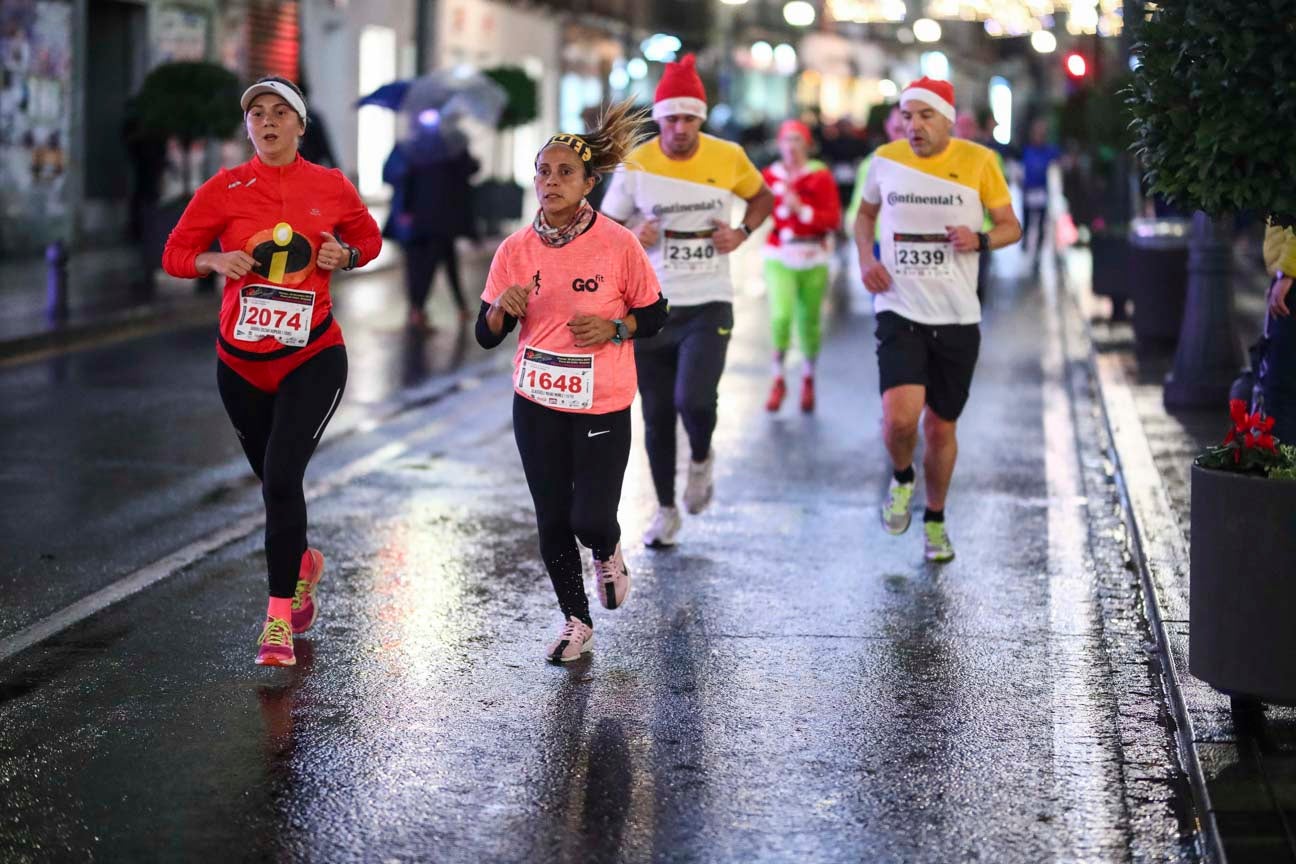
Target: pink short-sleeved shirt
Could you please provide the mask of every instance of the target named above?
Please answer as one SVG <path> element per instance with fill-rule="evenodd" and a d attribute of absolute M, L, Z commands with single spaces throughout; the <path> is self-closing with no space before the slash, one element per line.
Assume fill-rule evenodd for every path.
<path fill-rule="evenodd" d="M 518 347 L 514 357 L 514 391 L 544 405 L 522 386 L 519 376 L 528 348 L 560 355 L 587 355 L 593 358 L 593 399 L 589 408 L 574 408 L 552 403 L 549 407 L 574 413 L 604 414 L 623 410 L 632 403 L 637 387 L 634 347 L 630 343 L 577 347 L 567 323 L 575 316 L 592 315 L 611 320 L 625 317 L 631 309 L 655 304 L 662 291 L 647 256 L 635 235 L 609 218 L 598 216 L 590 229 L 561 248 L 546 245 L 529 225 L 506 238 L 494 255 L 482 300 L 493 304 L 511 284 L 528 285 L 537 280 L 528 303 L 526 316 L 520 320 Z"/>

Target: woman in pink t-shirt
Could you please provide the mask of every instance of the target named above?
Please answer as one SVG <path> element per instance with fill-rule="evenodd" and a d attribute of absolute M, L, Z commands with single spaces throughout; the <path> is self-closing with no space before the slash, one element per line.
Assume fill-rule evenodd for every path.
<path fill-rule="evenodd" d="M 642 118 L 627 101 L 609 109 L 591 134 L 553 136 L 537 154 L 534 184 L 540 207 L 532 224 L 505 239 L 493 258 L 476 327 L 478 343 L 492 349 L 521 322 L 515 359 L 513 416 L 515 436 L 536 510 L 541 553 L 556 592 L 565 623 L 546 655 L 553 662 L 573 661 L 592 649 L 593 631 L 577 540 L 592 550 L 599 599 L 606 609 L 620 608 L 629 589 L 629 574 L 621 553 L 617 511 L 630 448 L 630 407 L 637 389 L 634 351 L 628 340 L 656 334 L 667 317 L 667 305 L 645 252 L 633 232 L 596 214 L 585 198 L 602 174 L 615 168 L 641 139 Z"/>

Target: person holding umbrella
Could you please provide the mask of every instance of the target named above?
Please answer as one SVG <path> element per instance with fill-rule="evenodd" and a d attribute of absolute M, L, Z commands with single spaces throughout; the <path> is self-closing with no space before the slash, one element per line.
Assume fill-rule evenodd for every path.
<path fill-rule="evenodd" d="M 246 130 L 256 152 L 250 162 L 220 172 L 200 187 L 168 239 L 161 261 L 166 272 L 178 278 L 196 278 L 217 272 L 226 278 L 219 320 L 217 378 L 221 399 L 254 473 L 261 482 L 266 512 L 265 549 L 269 578 L 269 601 L 255 662 L 260 665 L 294 666 L 293 636 L 311 628 L 319 608 L 315 592 L 323 572 L 324 556 L 307 544 L 307 517 L 303 483 L 306 466 L 341 400 L 347 377 L 347 357 L 341 331 L 331 313 L 331 273 L 354 268 L 376 257 L 382 244 L 379 228 L 343 173 L 304 160 L 297 149 L 308 122 L 306 102 L 296 85 L 282 77 L 265 77 L 247 89 L 241 98 Z M 207 251 L 219 239 L 220 252 Z"/>
<path fill-rule="evenodd" d="M 582 136 L 563 134 L 552 136 L 536 155 L 534 186 L 540 208 L 530 225 L 504 239 L 492 262 L 476 327 L 476 338 L 484 348 L 495 348 L 520 324 L 514 367 L 513 423 L 516 440 L 535 508 L 541 552 L 565 621 L 546 654 L 550 662 L 569 662 L 592 650 L 593 630 L 577 541 L 591 548 L 598 598 L 606 609 L 621 608 L 630 588 L 630 576 L 622 555 L 617 511 L 631 444 L 630 407 L 636 392 L 636 358 L 630 340 L 653 336 L 667 319 L 667 305 L 653 269 L 635 234 L 610 219 L 598 216 L 586 199 L 602 175 L 616 167 L 639 141 L 642 117 L 626 101 L 609 109 L 593 131 Z"/>

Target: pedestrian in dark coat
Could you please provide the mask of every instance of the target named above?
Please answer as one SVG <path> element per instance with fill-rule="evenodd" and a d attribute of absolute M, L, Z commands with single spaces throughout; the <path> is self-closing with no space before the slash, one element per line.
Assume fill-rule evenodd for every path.
<path fill-rule="evenodd" d="M 444 263 L 449 285 L 462 323 L 472 318 L 463 296 L 455 243 L 458 237 L 477 238 L 471 203 L 469 179 L 481 166 L 466 150 L 455 156 L 434 160 L 420 159 L 417 148 L 398 143 L 384 165 L 384 180 L 394 188 L 391 211 L 383 233 L 400 244 L 406 256 L 406 280 L 410 307 L 409 325 L 419 329 L 432 329 L 425 308 L 437 269 Z"/>

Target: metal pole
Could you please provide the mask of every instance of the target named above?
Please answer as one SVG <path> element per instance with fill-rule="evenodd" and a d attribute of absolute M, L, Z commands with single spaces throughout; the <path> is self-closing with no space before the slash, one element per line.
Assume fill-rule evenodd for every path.
<path fill-rule="evenodd" d="M 67 265 L 68 257 L 62 239 L 49 243 L 46 249 L 45 256 L 47 264 L 47 281 L 46 316 L 51 324 L 64 322 L 68 315 L 67 280 Z"/>
<path fill-rule="evenodd" d="M 432 40 L 432 29 L 431 7 L 433 0 L 415 0 L 415 29 L 416 33 L 415 70 L 415 75 L 421 75 L 430 71 Z"/>

